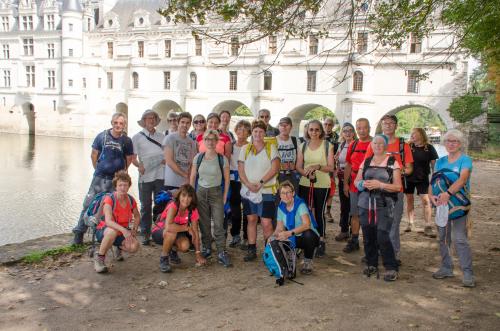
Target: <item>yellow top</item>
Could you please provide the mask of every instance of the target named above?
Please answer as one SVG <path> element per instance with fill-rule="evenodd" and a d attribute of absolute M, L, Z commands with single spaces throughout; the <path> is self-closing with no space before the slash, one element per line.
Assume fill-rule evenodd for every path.
<path fill-rule="evenodd" d="M 326 143 L 323 140 L 321 144 L 317 149 L 313 150 L 308 145 L 304 154 L 304 163 L 303 167 L 304 169 L 309 166 L 316 165 L 327 166 L 328 164 L 327 157 L 324 144 Z M 321 171 L 316 171 L 316 177 L 317 181 L 313 184 L 315 188 L 330 188 L 330 177 L 329 173 Z M 311 183 L 307 177 L 302 176 L 300 180 L 299 185 L 309 187 Z M 300 148 L 303 150 L 303 144 Z"/>

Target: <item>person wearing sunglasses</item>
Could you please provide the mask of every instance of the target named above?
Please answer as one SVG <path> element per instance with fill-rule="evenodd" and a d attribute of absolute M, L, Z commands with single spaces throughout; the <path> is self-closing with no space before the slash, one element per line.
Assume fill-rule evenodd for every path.
<path fill-rule="evenodd" d="M 201 114 L 198 114 L 194 116 L 193 121 L 193 129 L 189 134 L 189 136 L 192 140 L 196 141 L 197 137 L 201 134 L 203 137 L 203 133 L 206 131 L 207 127 L 206 121 L 205 117 Z"/>
<path fill-rule="evenodd" d="M 266 137 L 275 137 L 279 135 L 279 129 L 272 126 L 270 124 L 271 115 L 269 110 L 267 109 L 260 109 L 258 113 L 258 119 L 262 121 L 266 124 Z"/>

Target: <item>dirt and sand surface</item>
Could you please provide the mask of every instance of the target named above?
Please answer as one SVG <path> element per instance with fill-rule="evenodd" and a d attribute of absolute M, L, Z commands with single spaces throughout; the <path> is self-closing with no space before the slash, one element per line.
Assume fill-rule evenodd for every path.
<path fill-rule="evenodd" d="M 94 273 L 92 261 L 85 255 L 68 255 L 36 265 L 18 264 L 0 267 L 0 330 L 126 330 L 130 329 L 205 330 L 299 330 L 303 329 L 322 330 L 381 329 L 500 330 L 500 164 L 475 161 L 472 181 L 474 230 L 471 241 L 477 287 L 472 289 L 461 287 L 461 274 L 456 261 L 455 278 L 435 281 L 430 274 L 437 269 L 440 261 L 436 239 L 428 238 L 417 232 L 402 233 L 402 266 L 399 280 L 389 284 L 375 277 L 367 278 L 362 276 L 361 251 L 347 255 L 341 251 L 345 243 L 338 243 L 333 240 L 339 224 L 329 225 L 326 257 L 314 261 L 314 274 L 297 278 L 303 285 L 287 282 L 285 286 L 277 287 L 260 260 L 252 263 L 242 262 L 243 252 L 238 249 L 229 249 L 235 267 L 226 269 L 213 260 L 208 267 L 195 268 L 192 254 L 182 254 L 183 263 L 170 274 L 163 274 L 158 271 L 159 247 L 148 247 L 123 262 L 109 261 L 112 266 L 111 273 L 104 275 Z"/>

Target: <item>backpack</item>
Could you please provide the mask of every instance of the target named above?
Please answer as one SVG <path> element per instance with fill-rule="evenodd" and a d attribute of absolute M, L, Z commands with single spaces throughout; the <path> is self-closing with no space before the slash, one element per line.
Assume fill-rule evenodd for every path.
<path fill-rule="evenodd" d="M 104 221 L 104 212 L 103 214 L 104 199 L 106 196 L 110 196 L 112 200 L 112 211 L 114 211 L 116 207 L 116 203 L 114 193 L 102 192 L 94 196 L 94 197 L 84 213 L 83 220 L 86 225 L 94 229 L 100 222 Z M 127 194 L 131 208 L 133 208 L 134 203 L 134 199 L 131 195 Z"/>
<path fill-rule="evenodd" d="M 166 207 L 169 202 L 173 199 L 172 194 L 170 191 L 162 190 L 156 194 L 154 199 L 153 216 L 153 220 L 156 221 Z"/>
<path fill-rule="evenodd" d="M 272 237 L 271 237 L 264 250 L 263 257 L 263 262 L 270 272 L 276 279 L 276 283 L 280 286 L 284 285 L 285 279 L 293 280 L 296 276 L 296 270 L 297 256 L 295 250 L 289 241 L 279 241 Z"/>
<path fill-rule="evenodd" d="M 392 183 L 393 179 L 393 170 L 394 172 L 393 166 L 395 163 L 395 159 L 393 156 L 389 156 L 386 167 L 385 168 L 389 176 L 389 183 Z M 362 175 L 362 179 L 364 179 L 367 170 L 370 166 L 370 164 L 373 158 L 373 155 L 367 158 L 366 158 L 364 162 Z M 391 192 L 381 191 L 381 195 L 384 199 L 388 197 L 394 200 L 394 203 L 397 199 L 397 192 Z"/>
<path fill-rule="evenodd" d="M 468 214 L 471 208 L 470 195 L 470 191 L 464 186 L 458 192 L 451 196 L 448 202 L 449 211 L 448 216 L 450 220 L 457 219 Z M 436 196 L 447 191 L 452 184 L 460 177 L 460 174 L 450 169 L 445 168 L 436 172 L 432 175 L 431 182 L 432 194 Z"/>

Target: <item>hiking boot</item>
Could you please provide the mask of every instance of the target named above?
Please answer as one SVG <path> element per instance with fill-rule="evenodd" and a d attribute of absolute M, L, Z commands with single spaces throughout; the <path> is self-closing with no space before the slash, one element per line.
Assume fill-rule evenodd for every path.
<path fill-rule="evenodd" d="M 74 231 L 74 238 L 72 244 L 75 245 L 83 245 L 83 243 L 84 233 L 78 231 Z"/>
<path fill-rule="evenodd" d="M 368 277 L 369 277 L 374 274 L 377 274 L 378 272 L 378 268 L 374 266 L 368 266 L 363 270 L 363 274 Z"/>
<path fill-rule="evenodd" d="M 212 255 L 211 249 L 207 248 L 208 249 L 204 248 L 203 247 L 201 255 L 206 259 L 207 259 L 211 257 Z"/>
<path fill-rule="evenodd" d="M 181 259 L 178 254 L 177 251 L 171 250 L 169 254 L 169 257 L 170 263 L 175 264 L 177 264 L 176 265 L 181 263 Z"/>
<path fill-rule="evenodd" d="M 406 226 L 405 232 L 413 232 L 411 231 L 415 228 L 413 228 L 413 224 L 412 223 L 408 223 L 407 228 Z"/>
<path fill-rule="evenodd" d="M 144 238 L 142 242 L 142 245 L 145 246 L 150 246 L 151 244 L 151 239 L 149 238 Z"/>
<path fill-rule="evenodd" d="M 218 254 L 218 262 L 222 264 L 225 267 L 231 267 L 232 265 L 231 260 L 229 254 L 225 251 L 223 251 Z"/>
<path fill-rule="evenodd" d="M 166 273 L 168 273 L 172 271 L 172 269 L 169 262 L 169 257 L 167 256 L 161 256 L 160 259 L 160 271 Z"/>
<path fill-rule="evenodd" d="M 256 250 L 254 249 L 249 249 L 248 248 L 247 253 L 244 257 L 244 262 L 248 262 L 253 261 L 257 258 Z"/>
<path fill-rule="evenodd" d="M 326 246 L 325 242 L 320 240 L 319 245 L 316 250 L 315 256 L 317 257 L 321 257 L 325 256 Z"/>
<path fill-rule="evenodd" d="M 453 271 L 448 269 L 442 268 L 440 268 L 440 269 L 432 274 L 432 277 L 435 279 L 443 279 L 447 278 L 454 277 Z"/>
<path fill-rule="evenodd" d="M 361 258 L 361 262 L 363 263 L 367 263 L 367 258 L 368 257 L 364 256 Z"/>
<path fill-rule="evenodd" d="M 397 271 L 395 270 L 387 270 L 384 275 L 384 281 L 389 282 L 395 281 L 397 280 L 399 275 Z"/>
<path fill-rule="evenodd" d="M 95 255 L 94 262 L 94 267 L 96 272 L 99 273 L 104 273 L 108 272 L 108 268 L 105 263 L 105 256 L 101 256 L 96 253 Z"/>
<path fill-rule="evenodd" d="M 471 288 L 475 287 L 475 280 L 473 275 L 471 274 L 464 274 L 463 281 L 462 283 L 464 288 L 465 287 Z"/>
<path fill-rule="evenodd" d="M 113 253 L 117 261 L 124 261 L 124 257 L 122 253 L 122 251 L 119 247 L 113 246 Z"/>
<path fill-rule="evenodd" d="M 301 273 L 305 275 L 308 275 L 312 273 L 313 269 L 312 260 L 307 259 L 309 260 L 304 259 L 302 266 L 300 270 Z"/>
<path fill-rule="evenodd" d="M 341 232 L 335 237 L 335 241 L 342 241 L 349 238 L 349 233 L 347 232 Z"/>
<path fill-rule="evenodd" d="M 425 226 L 424 229 L 424 235 L 430 238 L 436 238 L 436 234 L 433 231 L 432 227 L 430 226 Z"/>
<path fill-rule="evenodd" d="M 244 251 L 247 250 L 248 250 L 248 243 L 247 239 L 243 239 L 240 244 L 239 248 Z"/>
<path fill-rule="evenodd" d="M 351 253 L 357 250 L 359 250 L 359 242 L 360 241 L 351 239 L 352 240 L 349 240 L 346 246 L 345 248 L 344 246 L 343 252 L 347 253 Z"/>
<path fill-rule="evenodd" d="M 241 241 L 241 237 L 238 235 L 234 235 L 236 236 L 233 236 L 231 241 L 229 245 L 229 247 L 234 248 L 239 245 Z"/>

